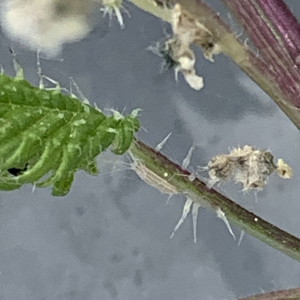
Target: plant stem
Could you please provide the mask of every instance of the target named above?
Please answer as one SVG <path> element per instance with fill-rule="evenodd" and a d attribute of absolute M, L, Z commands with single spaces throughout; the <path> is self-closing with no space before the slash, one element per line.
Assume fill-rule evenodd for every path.
<path fill-rule="evenodd" d="M 141 141 L 137 141 L 131 145 L 130 150 L 133 156 L 144 164 L 146 168 L 153 172 L 161 178 L 162 182 L 167 180 L 177 191 L 201 205 L 214 211 L 221 209 L 225 214 L 229 222 L 274 248 L 284 253 L 294 259 L 300 261 L 300 240 L 297 238 L 282 230 L 243 208 L 239 205 L 224 196 L 215 190 L 207 188 L 205 183 L 197 178 L 191 182 L 188 177 L 190 174 L 187 170 L 183 170 L 180 166 L 176 164 L 160 153 L 146 145 Z"/>
<path fill-rule="evenodd" d="M 263 5 L 264 1 L 246 0 L 241 1 L 237 0 L 223 0 L 234 13 L 241 7 L 247 16 L 241 23 L 245 30 L 253 33 L 253 41 L 255 45 L 258 49 L 263 48 L 262 54 L 268 51 L 268 58 L 272 60 L 272 64 L 256 55 L 243 43 L 239 40 L 229 27 L 208 5 L 199 0 L 177 0 L 178 3 L 197 20 L 210 30 L 223 53 L 229 57 L 255 82 L 268 94 L 297 127 L 300 130 L 300 89 L 300 76 L 293 62 L 298 61 L 296 54 L 299 46 L 296 42 L 296 33 L 300 32 L 299 25 L 296 21 L 295 17 L 285 9 L 286 16 L 293 18 L 289 21 L 284 22 L 285 27 L 283 26 L 274 27 L 276 32 L 275 38 L 269 46 L 266 45 L 267 42 L 265 34 L 260 34 L 261 28 L 268 28 L 276 18 L 264 19 L 259 19 L 252 20 L 249 12 L 251 7 L 261 5 L 263 9 L 267 9 L 267 4 Z M 168 22 L 171 20 L 171 10 L 165 8 L 157 7 L 153 0 L 129 0 L 139 7 Z M 274 45 L 279 35 L 279 30 L 281 36 L 288 32 L 293 39 L 291 50 L 287 50 L 288 39 L 285 40 L 285 46 L 280 54 L 280 43 L 275 53 L 271 45 Z M 250 21 L 256 24 L 255 30 L 247 27 Z M 281 61 L 282 57 L 287 57 L 286 53 L 293 54 L 293 58 L 286 58 Z M 246 2 L 250 4 L 249 11 L 247 5 L 238 4 Z M 285 31 L 286 26 L 290 26 L 287 31 Z M 240 22 L 240 16 L 236 17 Z M 282 1 L 276 0 L 277 4 Z M 258 36 L 255 38 L 254 33 Z M 281 10 L 278 7 L 277 11 Z"/>
<path fill-rule="evenodd" d="M 270 45 L 266 45 L 266 37 L 258 32 L 259 26 L 252 30 L 254 43 L 257 48 L 262 50 L 262 59 L 250 51 L 248 47 L 241 43 L 228 27 L 213 10 L 200 0 L 178 0 L 177 2 L 196 19 L 212 32 L 215 40 L 221 48 L 224 54 L 228 56 L 251 78 L 268 94 L 296 125 L 300 130 L 300 116 L 298 108 L 298 93 L 296 98 L 292 98 L 298 87 L 298 70 L 291 66 L 291 62 L 299 64 L 296 54 L 298 49 L 297 43 L 292 43 L 290 49 L 288 40 L 276 40 L 288 30 L 289 34 L 294 38 L 300 30 L 295 19 L 287 20 L 271 28 L 276 31 L 275 38 Z M 131 147 L 131 151 L 135 158 L 142 160 L 146 167 L 160 177 L 162 181 L 166 180 L 165 174 L 173 174 L 167 178 L 169 183 L 181 193 L 202 205 L 215 211 L 219 208 L 223 211 L 230 222 L 248 233 L 289 256 L 300 261 L 300 240 L 269 223 L 238 205 L 234 202 L 212 189 L 208 189 L 205 184 L 196 178 L 192 183 L 188 178 L 190 173 L 180 167 L 158 152 L 139 141 Z M 270 1 L 248 0 L 223 0 L 235 13 L 239 8 L 247 17 L 242 24 L 246 28 L 252 16 L 248 10 L 244 12 L 248 6 L 240 6 L 239 3 L 248 3 L 251 8 L 266 10 L 270 8 Z M 169 22 L 171 18 L 171 10 L 157 6 L 153 0 L 129 0 L 139 7 Z M 258 23 L 267 30 L 276 19 L 276 15 L 265 14 L 264 19 L 261 13 L 262 20 L 256 18 L 254 22 Z M 280 11 L 282 1 L 276 0 L 276 12 Z M 284 12 L 287 17 L 291 15 L 285 8 Z M 271 48 L 277 43 L 281 45 L 275 49 Z M 297 32 L 294 32 L 292 26 L 298 27 Z M 283 42 L 285 47 L 280 53 L 280 51 Z M 257 32 L 257 37 L 253 34 Z M 271 62 L 273 67 L 269 67 Z"/>
<path fill-rule="evenodd" d="M 235 0 L 222 0 L 242 26 L 259 52 L 262 59 L 267 63 L 268 67 L 274 74 L 274 78 L 280 89 L 285 96 L 285 99 L 296 108 L 300 109 L 300 75 L 299 71 L 300 59 L 300 47 L 298 46 L 300 37 L 300 26 L 296 19 L 287 6 L 282 0 L 243 0 L 239 1 Z"/>
<path fill-rule="evenodd" d="M 291 289 L 276 291 L 268 293 L 262 294 L 257 295 L 244 298 L 237 300 L 300 300 L 300 288 L 294 288 L 296 289 Z"/>

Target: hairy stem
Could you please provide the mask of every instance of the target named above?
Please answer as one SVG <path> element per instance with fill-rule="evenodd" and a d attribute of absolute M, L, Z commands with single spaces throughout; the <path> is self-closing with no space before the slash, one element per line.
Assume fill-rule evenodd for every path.
<path fill-rule="evenodd" d="M 294 288 L 296 289 L 291 289 L 276 291 L 268 293 L 262 294 L 257 295 L 244 298 L 237 300 L 300 300 L 300 288 Z"/>
<path fill-rule="evenodd" d="M 284 253 L 294 259 L 300 261 L 300 240 L 297 238 L 282 230 L 243 208 L 239 205 L 224 196 L 215 190 L 207 188 L 205 183 L 197 178 L 192 181 L 189 180 L 190 173 L 179 166 L 160 153 L 146 145 L 140 141 L 136 141 L 131 147 L 130 150 L 133 156 L 144 164 L 146 168 L 153 172 L 160 177 L 162 181 L 168 180 L 168 183 L 172 185 L 179 193 L 183 194 L 201 205 L 214 211 L 221 209 L 225 214 L 229 222 L 274 248 Z"/>
<path fill-rule="evenodd" d="M 259 52 L 260 57 L 267 63 L 269 71 L 271 69 L 275 76 L 274 78 L 286 100 L 296 108 L 300 109 L 300 74 L 299 70 L 300 60 L 300 47 L 298 46 L 300 37 L 300 25 L 287 6 L 282 0 L 243 0 L 239 1 L 233 0 L 222 0 L 242 26 Z"/>
<path fill-rule="evenodd" d="M 256 9 L 260 8 L 260 12 L 268 8 L 264 1 L 246 0 L 241 1 L 235 0 L 223 0 L 229 7 L 253 40 L 252 41 L 257 49 L 263 48 L 264 57 L 261 57 L 253 53 L 245 44 L 240 41 L 225 22 L 206 4 L 200 0 L 177 0 L 176 2 L 181 4 L 184 10 L 188 12 L 197 20 L 210 30 L 223 53 L 229 57 L 255 82 L 268 94 L 298 128 L 300 130 L 300 118 L 299 83 L 300 76 L 295 68 L 295 62 L 299 60 L 296 55 L 299 46 L 295 37 L 300 30 L 297 22 L 293 15 L 293 20 L 284 22 L 284 26 L 272 26 L 274 37 L 270 46 L 268 43 L 268 36 L 259 32 L 264 28 L 269 28 L 275 20 L 274 18 L 258 15 L 256 19 L 250 15 L 251 10 L 255 5 Z M 171 20 L 171 10 L 157 6 L 154 0 L 129 0 L 139 7 L 168 22 Z M 288 50 L 289 40 L 280 41 L 286 46 L 282 49 L 278 39 L 279 36 L 283 36 L 285 32 L 290 32 L 289 37 L 293 37 L 293 42 L 290 42 L 292 51 Z M 235 12 L 242 7 L 241 12 L 248 17 L 243 19 Z M 272 48 L 276 43 L 279 45 L 274 52 Z M 285 10 L 287 15 L 286 20 L 292 15 Z M 268 62 L 272 59 L 272 65 Z M 251 28 L 256 24 L 255 29 Z M 269 56 L 269 60 L 264 59 Z M 276 0 L 278 3 L 283 1 Z"/>

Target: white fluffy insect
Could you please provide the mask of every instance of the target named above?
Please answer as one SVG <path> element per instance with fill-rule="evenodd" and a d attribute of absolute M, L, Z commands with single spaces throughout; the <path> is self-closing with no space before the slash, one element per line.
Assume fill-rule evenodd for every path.
<path fill-rule="evenodd" d="M 242 148 L 235 148 L 228 154 L 217 155 L 210 160 L 206 168 L 208 171 L 210 179 L 207 186 L 211 187 L 218 182 L 233 181 L 237 183 L 242 183 L 244 192 L 253 189 L 262 190 L 267 183 L 267 179 L 275 170 L 279 176 L 286 179 L 291 178 L 293 173 L 292 168 L 285 163 L 282 159 L 278 159 L 277 164 L 273 163 L 273 157 L 272 153 L 266 150 L 258 150 L 251 146 L 246 145 Z"/>
<path fill-rule="evenodd" d="M 181 5 L 177 3 L 173 7 L 173 0 L 172 3 L 165 3 L 165 1 L 155 0 L 156 4 L 163 7 L 169 5 L 172 10 L 171 24 L 173 32 L 173 36 L 164 42 L 159 42 L 154 46 L 147 48 L 164 59 L 163 67 L 169 69 L 174 67 L 176 82 L 178 79 L 178 74 L 181 73 L 190 87 L 196 90 L 202 89 L 204 85 L 202 77 L 197 74 L 195 69 L 196 57 L 191 47 L 194 44 L 200 45 L 203 51 L 205 58 L 213 62 L 213 55 L 219 54 L 221 51 L 219 45 L 216 43 L 212 34 L 204 25 L 199 22 L 191 15 L 182 9 Z"/>
<path fill-rule="evenodd" d="M 12 39 L 28 47 L 33 50 L 40 50 L 44 53 L 51 56 L 55 55 L 61 51 L 63 44 L 77 41 L 86 36 L 91 29 L 89 22 L 89 15 L 96 0 L 9 0 L 4 0 L 1 6 L 1 25 L 8 36 Z"/>

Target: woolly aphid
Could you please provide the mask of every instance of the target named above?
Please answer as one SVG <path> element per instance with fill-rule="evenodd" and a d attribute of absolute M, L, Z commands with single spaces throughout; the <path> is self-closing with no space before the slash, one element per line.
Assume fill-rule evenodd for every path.
<path fill-rule="evenodd" d="M 189 14 L 181 9 L 180 4 L 176 4 L 172 10 L 172 16 L 171 23 L 173 32 L 173 36 L 169 39 L 162 43 L 158 43 L 156 48 L 150 48 L 155 53 L 163 57 L 165 61 L 164 66 L 168 68 L 175 68 L 175 78 L 178 79 L 178 72 L 182 73 L 187 83 L 195 90 L 200 90 L 203 86 L 203 78 L 197 75 L 195 69 L 196 58 L 194 53 L 190 47 L 193 43 L 199 45 L 203 48 L 204 56 L 213 62 L 213 55 L 219 53 L 218 47 L 214 40 L 211 32 L 202 24 L 196 20 Z"/>
<path fill-rule="evenodd" d="M 271 152 L 264 150 L 258 150 L 251 146 L 246 145 L 242 148 L 235 148 L 228 154 L 217 155 L 210 160 L 207 167 L 209 176 L 208 186 L 211 187 L 218 182 L 234 181 L 236 183 L 241 183 L 244 191 L 253 190 L 262 190 L 266 185 L 268 176 L 269 176 L 275 172 L 281 177 L 287 179 L 292 177 L 292 168 L 285 163 L 282 159 L 278 159 L 276 165 L 273 160 L 273 156 Z"/>

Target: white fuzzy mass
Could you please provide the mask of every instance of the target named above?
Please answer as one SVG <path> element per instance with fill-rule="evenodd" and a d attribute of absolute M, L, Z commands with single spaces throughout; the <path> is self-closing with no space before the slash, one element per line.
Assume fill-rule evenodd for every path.
<path fill-rule="evenodd" d="M 86 36 L 91 29 L 88 22 L 88 17 L 92 0 L 5 0 L 1 6 L 1 25 L 8 36 L 12 39 L 33 50 L 40 50 L 49 55 L 54 55 L 60 52 L 63 44 L 73 42 L 81 39 Z"/>

